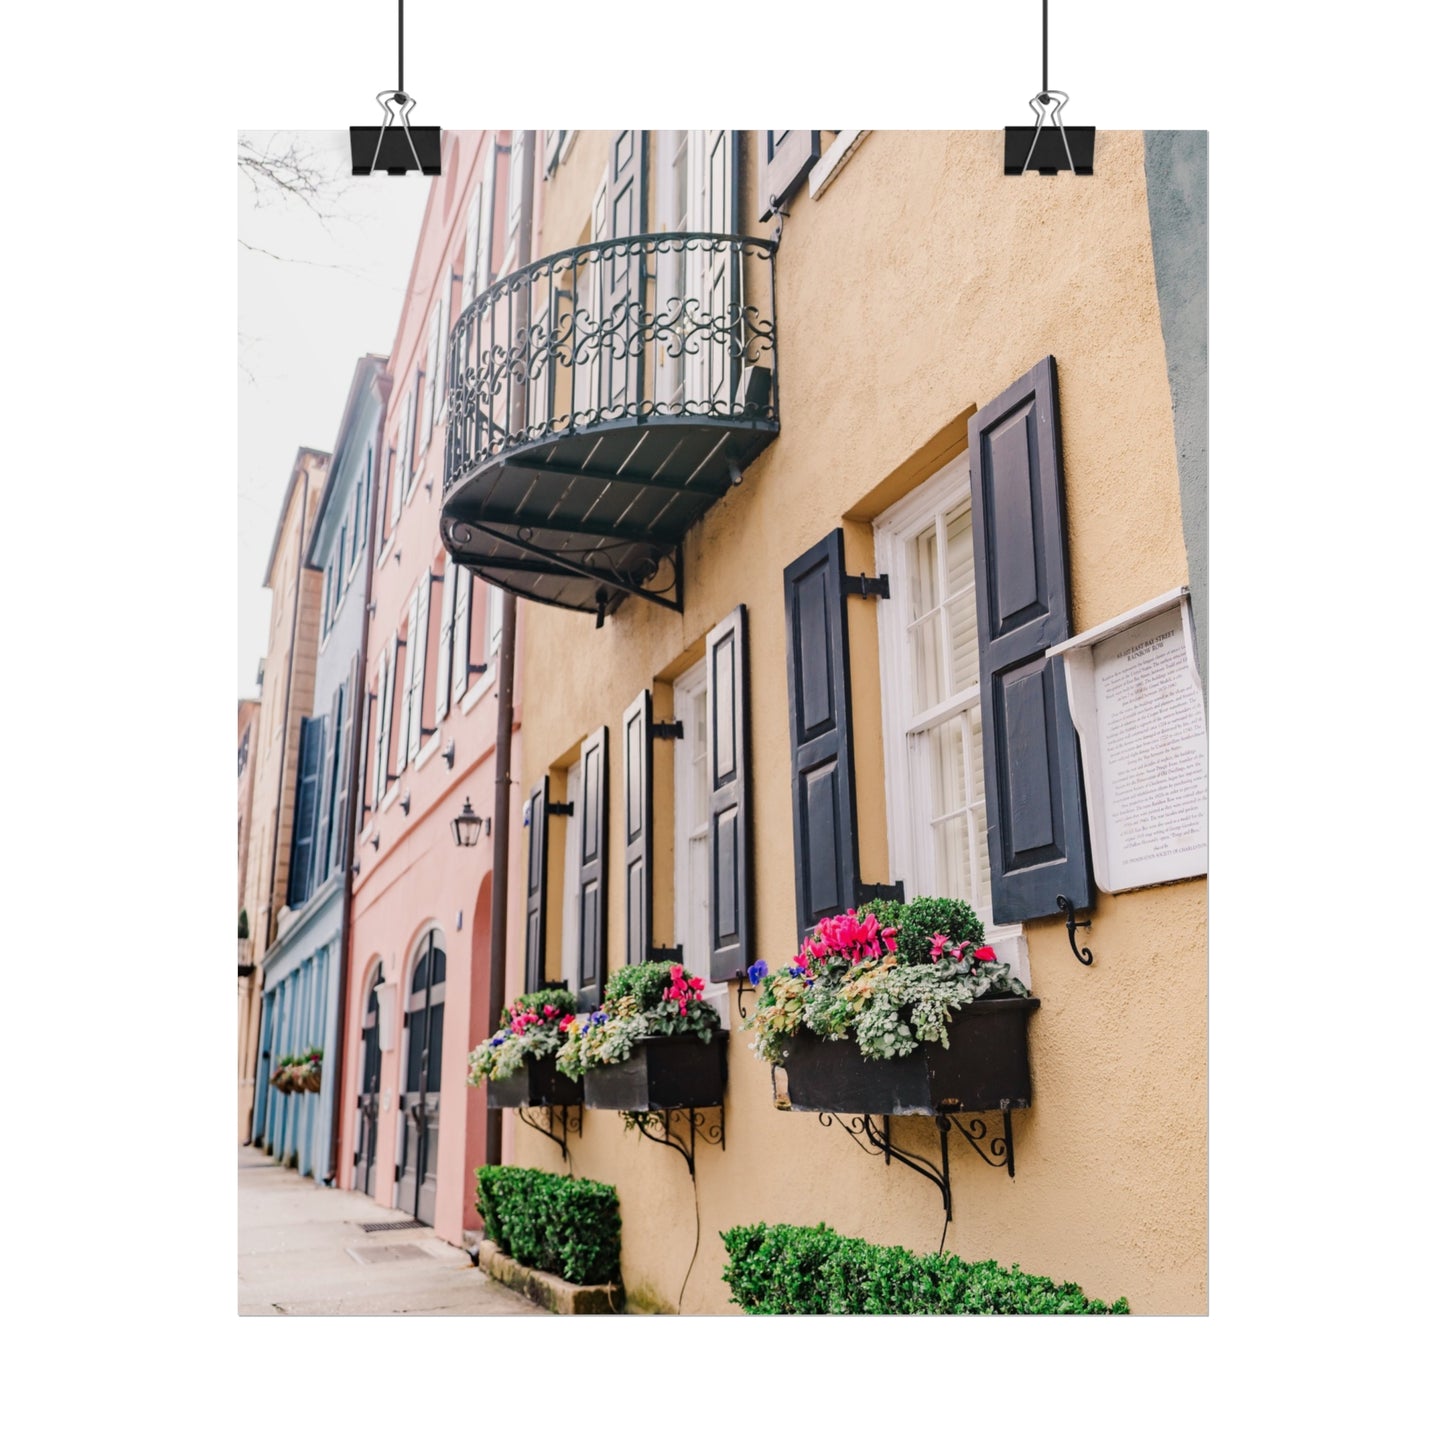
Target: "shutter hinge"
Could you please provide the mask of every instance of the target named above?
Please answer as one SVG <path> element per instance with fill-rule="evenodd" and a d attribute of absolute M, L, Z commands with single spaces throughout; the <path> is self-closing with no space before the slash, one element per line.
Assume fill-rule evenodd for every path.
<path fill-rule="evenodd" d="M 548 802 L 545 811 L 550 816 L 566 816 L 570 817 L 574 815 L 574 804 L 571 800 L 566 802 Z"/>
<path fill-rule="evenodd" d="M 672 947 L 665 947 L 653 946 L 649 951 L 648 956 L 651 961 L 682 964 L 684 960 L 683 946 L 679 944 Z"/>
<path fill-rule="evenodd" d="M 896 901 L 901 903 L 906 902 L 904 882 L 898 881 L 892 884 L 865 884 L 859 879 L 857 897 L 861 902 L 876 899 Z"/>
<path fill-rule="evenodd" d="M 485 661 L 479 664 L 468 661 L 467 674 L 468 678 L 474 675 L 484 674 L 487 672 L 489 664 Z"/>
<path fill-rule="evenodd" d="M 650 723 L 648 733 L 650 739 L 682 740 L 684 736 L 684 725 L 681 721 L 673 720 L 655 720 Z"/>
<path fill-rule="evenodd" d="M 889 574 L 882 574 L 875 578 L 862 574 L 857 575 L 845 574 L 843 578 L 843 592 L 845 596 L 858 596 L 865 599 L 872 598 L 890 599 Z"/>

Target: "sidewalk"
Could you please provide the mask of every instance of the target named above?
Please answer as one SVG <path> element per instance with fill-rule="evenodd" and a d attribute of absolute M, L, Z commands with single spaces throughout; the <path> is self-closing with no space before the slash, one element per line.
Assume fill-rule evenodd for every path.
<path fill-rule="evenodd" d="M 239 1149 L 238 1263 L 240 1315 L 548 1315 L 547 1311 L 502 1286 L 472 1265 L 468 1254 L 439 1239 L 428 1227 L 366 1233 L 363 1224 L 409 1221 L 405 1213 L 380 1206 L 366 1195 L 323 1188 L 278 1165 L 258 1148 Z"/>

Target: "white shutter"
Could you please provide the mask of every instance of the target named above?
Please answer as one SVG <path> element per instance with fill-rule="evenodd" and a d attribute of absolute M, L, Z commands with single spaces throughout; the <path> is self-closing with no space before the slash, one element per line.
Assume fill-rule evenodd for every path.
<path fill-rule="evenodd" d="M 410 677 L 412 693 L 408 740 L 408 757 L 414 760 L 420 748 L 422 733 L 425 672 L 429 626 L 429 602 L 432 583 L 428 572 L 418 585 L 410 646 Z"/>
<path fill-rule="evenodd" d="M 480 203 L 480 226 L 477 251 L 476 284 L 477 293 L 485 289 L 492 283 L 493 247 L 496 172 L 498 155 L 494 138 L 489 154 L 483 182 Z"/>
<path fill-rule="evenodd" d="M 414 590 L 409 597 L 406 618 L 405 656 L 401 664 L 402 704 L 397 726 L 397 774 L 402 773 L 408 755 L 411 727 L 413 696 L 412 680 L 418 594 Z"/>
<path fill-rule="evenodd" d="M 453 657 L 452 669 L 453 673 L 452 690 L 454 698 L 460 699 L 467 690 L 470 678 L 470 629 L 473 574 L 460 566 L 457 570 L 454 605 L 452 637 Z"/>
<path fill-rule="evenodd" d="M 502 628 L 501 616 L 503 599 L 503 590 L 489 583 L 488 594 L 488 657 L 495 655 L 499 648 Z"/>
<path fill-rule="evenodd" d="M 479 289 L 477 269 L 478 261 L 477 249 L 479 240 L 483 201 L 483 186 L 479 182 L 468 215 L 464 253 L 464 265 L 462 303 L 464 308 L 474 299 Z"/>
<path fill-rule="evenodd" d="M 386 790 L 389 769 L 391 728 L 394 700 L 395 672 L 397 656 L 396 637 L 388 643 L 378 683 L 379 720 L 377 730 L 377 760 L 374 795 L 374 803 L 378 807 Z"/>
<path fill-rule="evenodd" d="M 429 443 L 437 416 L 438 408 L 444 392 L 440 377 L 442 346 L 443 300 L 439 297 L 434 305 L 428 348 L 427 371 L 423 404 L 424 437 Z"/>
<path fill-rule="evenodd" d="M 400 518 L 404 480 L 403 467 L 403 446 L 407 435 L 408 425 L 406 414 L 408 408 L 404 408 L 402 424 L 395 440 L 395 449 L 389 465 L 390 495 L 388 509 L 388 534 L 395 526 Z"/>
<path fill-rule="evenodd" d="M 448 556 L 444 570 L 435 685 L 434 722 L 438 727 L 449 712 L 451 692 L 451 669 L 457 571 L 454 561 Z"/>
<path fill-rule="evenodd" d="M 399 474 L 402 485 L 398 490 L 408 499 L 414 487 L 415 477 L 413 473 L 413 457 L 415 445 L 416 403 L 416 390 L 413 386 L 408 392 L 405 405 Z M 395 504 L 399 516 L 400 502 Z"/>

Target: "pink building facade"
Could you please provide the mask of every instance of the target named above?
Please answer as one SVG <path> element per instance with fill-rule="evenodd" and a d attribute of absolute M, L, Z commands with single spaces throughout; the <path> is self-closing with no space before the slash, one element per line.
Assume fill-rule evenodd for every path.
<path fill-rule="evenodd" d="M 485 1096 L 466 1086 L 466 1053 L 489 1029 L 489 948 L 493 908 L 507 906 L 509 931 L 519 926 L 520 893 L 501 902 L 493 897 L 491 817 L 494 807 L 500 595 L 453 565 L 439 533 L 446 427 L 444 374 L 449 330 L 476 292 L 511 267 L 519 240 L 521 210 L 509 184 L 507 132 L 447 132 L 442 176 L 433 182 L 391 357 L 391 391 L 383 428 L 369 563 L 373 570 L 366 650 L 347 997 L 343 1000 L 339 1184 L 411 1213 L 455 1243 L 481 1223 L 474 1209 L 474 1169 L 483 1162 L 486 1132 Z M 485 822 L 477 847 L 458 847 L 451 824 L 468 801 Z M 520 835 L 521 789 L 512 787 L 512 837 Z"/>

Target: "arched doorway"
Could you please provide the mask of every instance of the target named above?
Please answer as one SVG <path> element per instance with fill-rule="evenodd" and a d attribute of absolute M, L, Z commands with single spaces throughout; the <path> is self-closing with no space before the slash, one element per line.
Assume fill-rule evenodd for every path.
<path fill-rule="evenodd" d="M 423 940 L 413 968 L 406 1006 L 405 1071 L 401 1107 L 402 1143 L 398 1206 L 428 1225 L 435 1222 L 436 1188 L 446 958 L 440 930 L 432 929 Z"/>
<path fill-rule="evenodd" d="M 381 1097 L 381 1053 L 379 1028 L 381 971 L 376 967 L 365 1000 L 362 1024 L 357 1106 L 358 1112 L 357 1148 L 354 1157 L 354 1189 L 375 1196 L 377 1136 Z"/>

